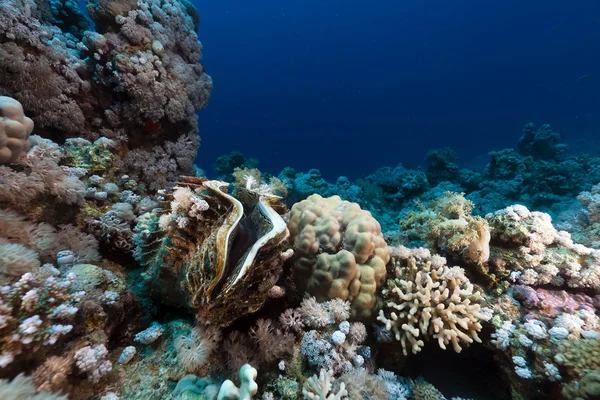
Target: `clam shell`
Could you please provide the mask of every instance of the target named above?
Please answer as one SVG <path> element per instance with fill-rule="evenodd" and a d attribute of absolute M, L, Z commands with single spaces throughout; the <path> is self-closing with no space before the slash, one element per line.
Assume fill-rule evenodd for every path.
<path fill-rule="evenodd" d="M 277 196 L 259 194 L 241 188 L 231 195 L 226 182 L 184 177 L 178 186 L 188 187 L 198 196 L 208 203 L 209 207 L 200 220 L 189 218 L 189 224 L 182 226 L 174 225 L 141 243 L 139 252 L 151 256 L 146 258 L 147 272 L 155 290 L 170 304 L 189 307 L 195 310 L 203 322 L 225 327 L 241 316 L 257 311 L 265 302 L 270 288 L 276 283 L 286 256 L 282 254 L 289 249 L 287 239 L 289 235 L 285 222 L 276 209 L 281 199 Z M 164 210 L 170 210 L 170 204 L 163 204 Z M 167 196 L 166 203 L 172 201 L 171 197 Z"/>

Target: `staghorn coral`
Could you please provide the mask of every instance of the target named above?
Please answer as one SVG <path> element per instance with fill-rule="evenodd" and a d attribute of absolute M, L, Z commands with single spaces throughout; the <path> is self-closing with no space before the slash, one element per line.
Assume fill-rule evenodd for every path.
<path fill-rule="evenodd" d="M 389 251 L 381 233 L 380 225 L 368 211 L 364 211 L 355 203 L 344 201 L 338 196 L 324 198 L 315 194 L 294 205 L 290 212 L 288 226 L 294 251 L 294 277 L 297 288 L 322 301 L 339 298 L 351 302 L 351 314 L 353 318 L 368 319 L 374 316 L 378 305 L 377 290 L 384 283 L 386 272 L 385 266 L 389 260 Z"/>
<path fill-rule="evenodd" d="M 27 151 L 29 147 L 29 137 L 33 129 L 34 124 L 32 120 L 24 115 L 22 105 L 16 100 L 10 97 L 0 96 L 0 164 L 13 163 L 17 161 L 21 154 Z"/>
<path fill-rule="evenodd" d="M 377 319 L 384 324 L 386 330 L 393 332 L 395 339 L 400 341 L 404 354 L 419 352 L 427 340 L 435 339 L 443 350 L 446 346 L 449 342 L 457 353 L 461 351 L 460 341 L 469 344 L 474 341 L 481 342 L 477 334 L 482 328 L 480 321 L 488 321 L 491 317 L 489 310 L 481 308 L 482 293 L 476 290 L 464 274 L 464 270 L 458 267 L 449 268 L 441 257 L 431 257 L 429 251 L 423 248 L 409 249 L 401 247 L 395 251 L 397 255 L 393 263 L 395 270 L 395 278 L 389 279 L 382 293 L 384 300 L 384 306 Z"/>
<path fill-rule="evenodd" d="M 404 216 L 400 223 L 401 232 L 410 238 L 415 238 L 428 241 L 436 251 L 455 257 L 469 263 L 481 264 L 486 262 L 490 255 L 490 229 L 486 220 L 481 217 L 471 215 L 474 207 L 473 203 L 465 198 L 463 194 L 445 192 L 442 196 L 425 205 L 418 204 L 420 211 L 411 211 Z"/>

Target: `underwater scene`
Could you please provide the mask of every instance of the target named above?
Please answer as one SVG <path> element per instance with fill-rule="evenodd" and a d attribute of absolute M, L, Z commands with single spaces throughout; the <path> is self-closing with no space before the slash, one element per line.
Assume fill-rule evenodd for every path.
<path fill-rule="evenodd" d="M 0 400 L 469 400 L 600 400 L 600 9 L 598 0 L 477 2 L 470 0 L 371 1 L 113 0 L 0 0 Z"/>

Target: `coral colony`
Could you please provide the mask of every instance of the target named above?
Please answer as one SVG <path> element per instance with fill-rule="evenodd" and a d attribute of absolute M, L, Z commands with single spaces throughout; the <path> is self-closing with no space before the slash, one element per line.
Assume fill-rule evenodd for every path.
<path fill-rule="evenodd" d="M 483 172 L 458 168 L 452 149 L 433 150 L 426 156 L 427 169 L 413 170 L 400 166 L 381 168 L 358 182 L 341 176 L 334 184 L 324 180 L 318 170 L 298 172 L 288 167 L 277 176 L 259 172 L 254 161 L 237 152 L 220 157 L 215 167 L 218 178 L 212 181 L 193 165 L 199 144 L 195 112 L 207 105 L 213 85 L 201 64 L 201 46 L 195 31 L 199 16 L 188 0 L 89 0 L 86 7 L 93 26 L 74 1 L 5 0 L 0 2 L 0 383 L 0 399 L 395 399 L 600 399 L 600 158 L 570 154 L 549 126 L 526 125 L 516 148 L 492 152 Z M 462 385 L 447 385 L 424 364 L 463 370 Z M 488 390 L 475 392 L 469 386 L 476 378 L 488 383 Z M 482 364 L 464 369 L 465 359 Z"/>

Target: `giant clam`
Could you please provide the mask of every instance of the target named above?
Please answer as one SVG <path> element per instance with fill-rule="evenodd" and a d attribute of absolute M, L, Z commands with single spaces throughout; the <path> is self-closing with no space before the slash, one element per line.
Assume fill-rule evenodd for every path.
<path fill-rule="evenodd" d="M 207 180 L 202 178 L 182 177 L 182 181 L 169 194 L 165 194 L 164 209 L 155 213 L 154 217 L 147 216 L 140 219 L 145 226 L 137 228 L 139 238 L 136 258 L 147 266 L 146 275 L 154 289 L 169 304 L 194 308 L 202 322 L 222 326 L 226 326 L 240 316 L 257 311 L 264 303 L 270 290 L 278 279 L 283 261 L 291 255 L 292 250 L 287 248 L 288 231 L 285 222 L 279 214 L 285 211 L 277 196 L 241 188 L 236 189 L 233 195 L 228 193 L 228 186 L 226 182 Z"/>

